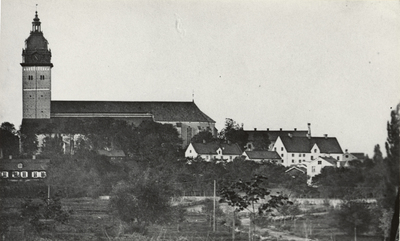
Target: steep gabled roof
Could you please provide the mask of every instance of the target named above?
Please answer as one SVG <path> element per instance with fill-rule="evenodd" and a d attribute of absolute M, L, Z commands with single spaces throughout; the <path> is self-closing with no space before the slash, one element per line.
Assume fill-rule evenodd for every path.
<path fill-rule="evenodd" d="M 297 171 L 302 173 L 305 174 L 307 173 L 307 168 L 303 166 L 291 166 L 290 168 L 285 171 L 285 173 Z"/>
<path fill-rule="evenodd" d="M 210 143 L 191 143 L 193 147 L 198 154 L 215 155 L 217 154 L 217 151 L 220 147 L 222 150 L 222 154 L 225 155 L 239 155 L 243 154 L 238 144 L 234 144 L 220 143 L 212 142 Z"/>
<path fill-rule="evenodd" d="M 281 158 L 277 152 L 273 151 L 245 151 L 246 155 L 250 158 L 248 159 L 281 159 Z"/>
<path fill-rule="evenodd" d="M 343 152 L 336 138 L 334 137 L 301 137 L 291 136 L 293 137 L 285 136 L 280 136 L 281 141 L 282 139 L 283 144 L 288 152 L 309 153 L 311 152 L 311 149 L 316 143 L 321 153 L 338 153 L 342 154 Z"/>
<path fill-rule="evenodd" d="M 154 115 L 154 120 L 160 122 L 164 121 L 183 122 L 209 122 L 214 123 L 216 122 L 201 111 L 194 102 L 133 102 L 111 101 L 51 101 L 51 114 L 69 113 L 73 114 L 86 113 L 107 113 L 122 114 L 135 113 L 150 114 Z"/>
<path fill-rule="evenodd" d="M 277 137 L 280 136 L 288 136 L 290 133 L 292 136 L 296 136 L 303 137 L 307 136 L 308 131 L 306 130 L 245 130 L 245 131 L 248 135 L 248 140 L 250 141 L 254 141 L 256 133 L 257 134 L 262 134 L 260 135 L 268 134 L 268 137 L 270 141 L 276 141 Z"/>

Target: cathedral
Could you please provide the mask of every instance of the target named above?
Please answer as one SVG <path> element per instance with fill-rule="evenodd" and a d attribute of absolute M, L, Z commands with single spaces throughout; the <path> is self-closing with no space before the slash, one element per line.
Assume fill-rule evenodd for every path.
<path fill-rule="evenodd" d="M 202 130 L 209 130 L 216 136 L 215 121 L 201 111 L 193 101 L 187 102 L 145 102 L 137 101 L 133 102 L 117 101 L 68 101 L 52 100 L 51 95 L 51 86 L 52 80 L 51 71 L 53 67 L 51 60 L 52 55 L 51 51 L 48 47 L 48 42 L 43 35 L 41 28 L 41 23 L 36 10 L 32 25 L 32 29 L 29 36 L 25 41 L 25 47 L 22 52 L 22 62 L 23 100 L 23 123 L 33 122 L 42 125 L 52 123 L 56 124 L 66 122 L 72 118 L 98 118 L 107 117 L 126 121 L 129 123 L 137 125 L 145 120 L 149 120 L 164 124 L 171 124 L 176 128 L 182 140 L 182 148 L 188 146 L 192 137 Z"/>

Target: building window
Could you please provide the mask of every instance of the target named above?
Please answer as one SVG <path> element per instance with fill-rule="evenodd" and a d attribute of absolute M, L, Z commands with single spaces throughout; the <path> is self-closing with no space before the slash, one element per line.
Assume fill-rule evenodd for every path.
<path fill-rule="evenodd" d="M 192 153 L 192 150 L 189 150 L 189 153 Z"/>
<path fill-rule="evenodd" d="M 301 163 L 301 160 L 299 160 L 299 163 Z"/>
<path fill-rule="evenodd" d="M 315 172 L 315 166 L 312 166 L 312 172 Z"/>
<path fill-rule="evenodd" d="M 311 156 L 311 160 L 314 160 L 313 156 Z"/>
<path fill-rule="evenodd" d="M 292 164 L 293 163 L 296 161 L 292 160 Z"/>
<path fill-rule="evenodd" d="M 294 155 L 296 154 L 292 154 L 292 157 L 296 156 Z"/>
<path fill-rule="evenodd" d="M 321 165 L 322 163 L 322 161 L 318 161 L 318 165 Z"/>
<path fill-rule="evenodd" d="M 281 151 L 283 151 L 283 147 L 281 147 Z"/>
<path fill-rule="evenodd" d="M 19 171 L 13 171 L 12 173 L 12 177 L 15 178 L 19 178 L 20 176 L 20 175 Z"/>
<path fill-rule="evenodd" d="M 31 75 L 29 75 L 28 78 L 28 80 L 33 80 L 33 76 Z"/>
<path fill-rule="evenodd" d="M 340 161 L 340 157 L 338 155 L 337 160 Z"/>
<path fill-rule="evenodd" d="M 317 149 L 314 149 L 314 153 L 318 152 L 317 151 Z"/>
<path fill-rule="evenodd" d="M 8 171 L 2 171 L 0 174 L 1 174 L 1 178 L 8 178 Z"/>
<path fill-rule="evenodd" d="M 344 156 L 347 158 L 350 156 L 346 155 Z"/>
<path fill-rule="evenodd" d="M 305 154 L 303 154 L 303 157 L 305 157 Z"/>
<path fill-rule="evenodd" d="M 40 80 L 44 80 L 45 78 L 45 76 L 44 75 L 40 75 Z"/>
<path fill-rule="evenodd" d="M 45 171 L 41 171 L 40 174 L 41 174 L 41 178 L 46 178 L 46 172 Z"/>
<path fill-rule="evenodd" d="M 299 157 L 301 157 L 301 154 L 299 154 Z"/>
<path fill-rule="evenodd" d="M 232 160 L 232 156 L 230 156 L 230 160 Z"/>
<path fill-rule="evenodd" d="M 21 174 L 22 179 L 23 178 L 27 178 L 28 176 L 28 172 L 26 171 L 22 171 Z"/>
<path fill-rule="evenodd" d="M 284 157 L 284 154 L 282 152 L 281 157 Z"/>

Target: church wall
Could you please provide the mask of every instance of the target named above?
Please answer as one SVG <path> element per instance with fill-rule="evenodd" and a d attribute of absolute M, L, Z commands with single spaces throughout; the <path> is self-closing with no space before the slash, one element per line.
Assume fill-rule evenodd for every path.
<path fill-rule="evenodd" d="M 200 131 L 210 129 L 211 133 L 214 135 L 215 124 L 214 123 L 206 122 L 161 122 L 159 123 L 167 124 L 171 124 L 177 129 L 180 136 L 179 136 L 182 140 L 182 148 L 186 148 L 190 143 L 192 137 L 199 133 Z"/>

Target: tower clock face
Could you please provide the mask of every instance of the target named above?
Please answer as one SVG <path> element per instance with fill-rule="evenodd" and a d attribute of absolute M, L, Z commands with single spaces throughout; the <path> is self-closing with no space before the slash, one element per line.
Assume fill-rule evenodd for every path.
<path fill-rule="evenodd" d="M 32 60 L 36 62 L 42 62 L 43 56 L 41 54 L 35 53 L 32 55 Z"/>

